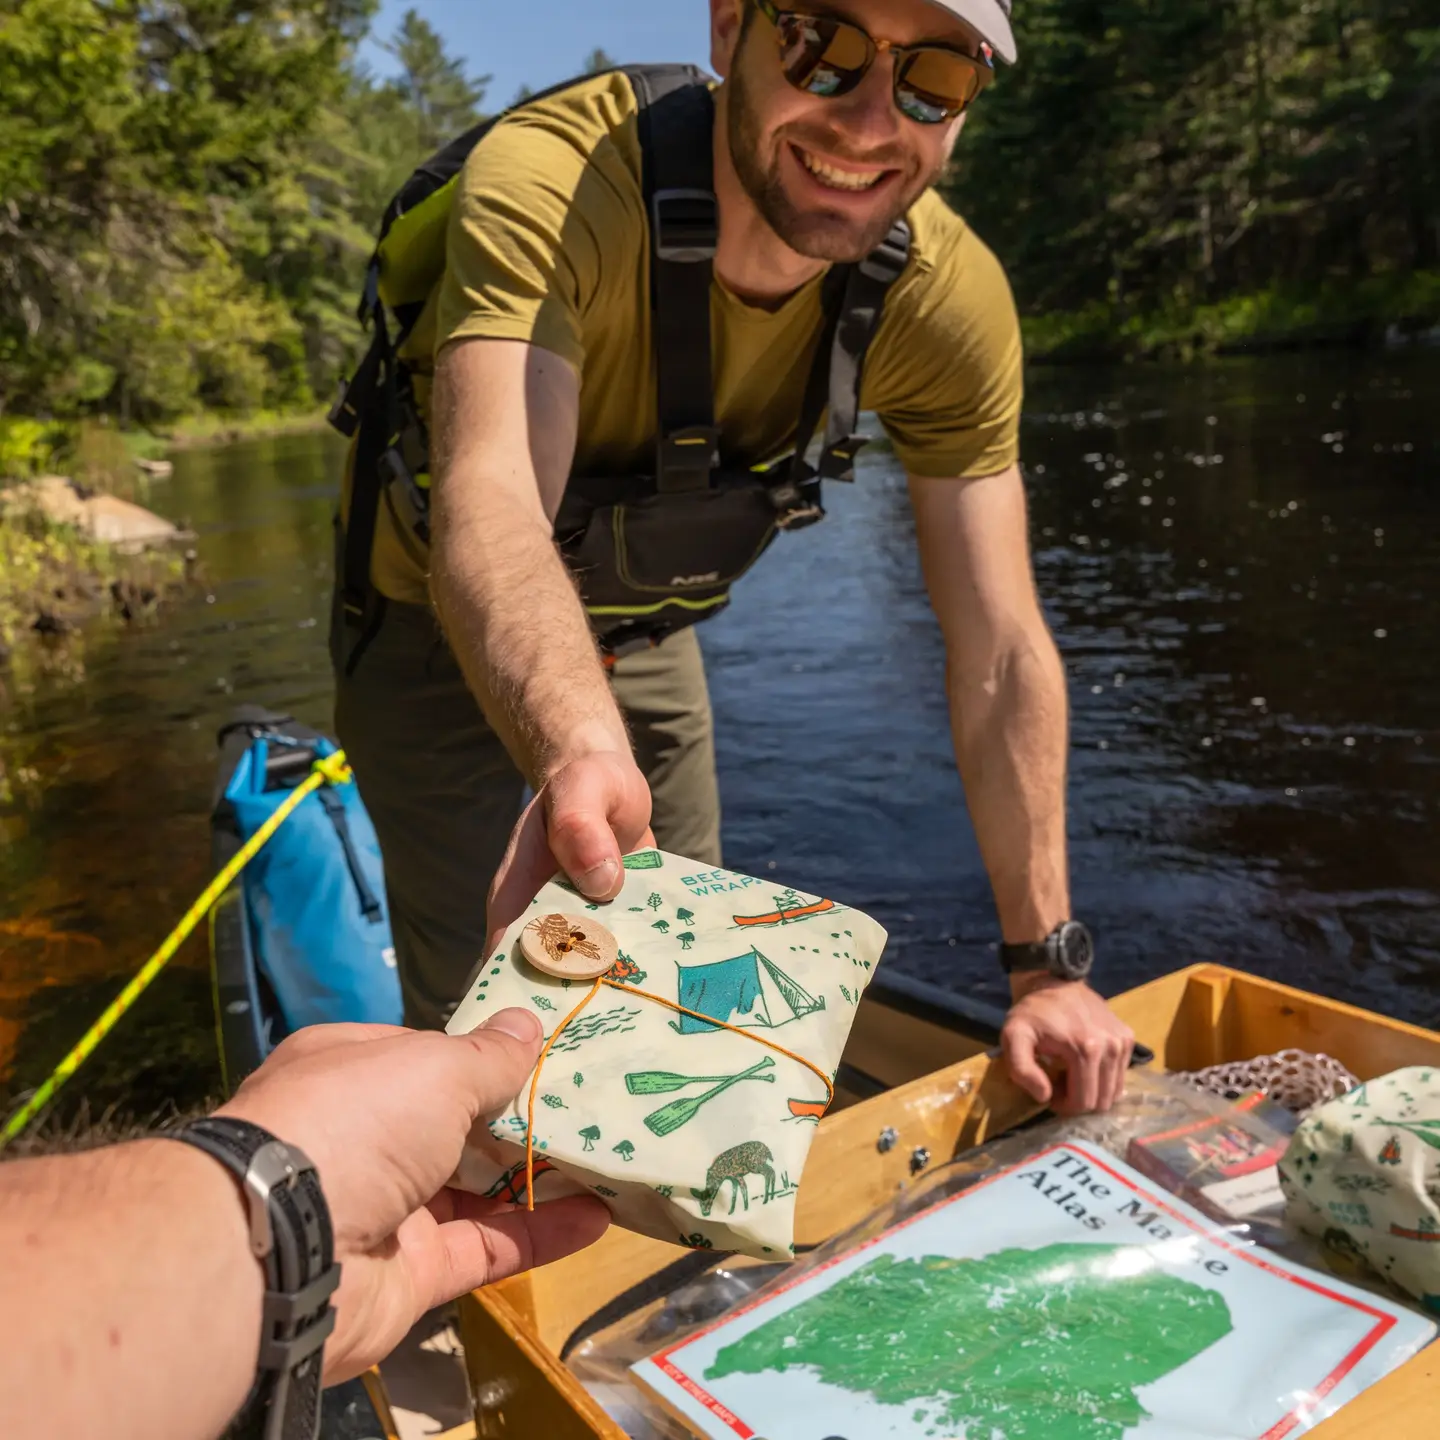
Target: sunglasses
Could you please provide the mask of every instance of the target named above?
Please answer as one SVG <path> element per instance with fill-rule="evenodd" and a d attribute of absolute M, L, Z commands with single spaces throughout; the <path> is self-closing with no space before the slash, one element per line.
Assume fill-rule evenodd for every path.
<path fill-rule="evenodd" d="M 994 77 L 990 46 L 983 43 L 977 57 L 939 43 L 906 47 L 874 39 L 860 27 L 833 15 L 817 15 L 778 9 L 771 0 L 756 0 L 757 8 L 776 27 L 783 73 L 795 89 L 817 96 L 840 97 L 856 89 L 882 52 L 895 55 L 893 90 L 896 107 L 909 119 L 920 124 L 942 124 L 960 115 Z"/>

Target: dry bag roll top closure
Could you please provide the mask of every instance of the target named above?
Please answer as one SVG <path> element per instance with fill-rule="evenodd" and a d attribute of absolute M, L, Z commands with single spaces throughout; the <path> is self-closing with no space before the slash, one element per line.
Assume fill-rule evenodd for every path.
<path fill-rule="evenodd" d="M 911 235 L 903 219 L 861 263 L 832 267 L 822 286 L 823 330 L 804 395 L 793 453 L 764 466 L 723 464 L 711 376 L 710 299 L 718 221 L 712 174 L 713 99 L 708 76 L 690 66 L 625 67 L 637 100 L 649 242 L 659 426 L 650 473 L 571 476 L 556 519 L 555 540 L 575 576 L 597 641 L 610 654 L 653 643 L 724 608 L 731 587 L 783 529 L 797 529 L 822 518 L 821 482 L 853 479 L 853 459 L 865 440 L 856 432 L 861 374 L 889 290 L 907 263 Z M 350 625 L 373 631 L 383 604 L 368 580 L 378 506 L 384 501 L 428 544 L 428 438 L 399 349 L 444 270 L 447 217 L 464 160 L 496 121 L 475 126 L 419 167 L 387 207 L 359 309 L 372 334 L 370 347 L 330 413 L 331 424 L 354 440 L 351 504 L 340 564 L 341 602 Z M 815 466 L 805 456 L 823 413 L 827 421 Z"/>

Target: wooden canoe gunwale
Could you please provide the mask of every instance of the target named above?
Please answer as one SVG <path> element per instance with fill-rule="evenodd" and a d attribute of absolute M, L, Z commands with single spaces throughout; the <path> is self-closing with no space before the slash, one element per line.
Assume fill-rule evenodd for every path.
<path fill-rule="evenodd" d="M 478 1435 L 541 1435 L 554 1440 L 627 1440 L 624 1433 L 577 1382 L 558 1357 L 575 1329 L 615 1297 L 685 1254 L 682 1248 L 615 1229 L 581 1254 L 475 1292 L 461 1303 L 461 1327 L 474 1394 Z M 797 1203 L 796 1244 L 816 1244 L 854 1223 L 912 1183 L 911 1156 L 923 1146 L 936 1164 L 1031 1119 L 1038 1109 L 975 1038 L 984 1028 L 976 1024 L 967 1037 L 952 1033 L 952 1052 L 966 1057 L 895 1083 L 885 1092 L 833 1110 L 819 1124 Z M 1115 996 L 1111 1003 L 1165 1070 L 1188 1070 L 1293 1048 L 1330 1054 L 1363 1080 L 1415 1063 L 1440 1065 L 1440 1034 L 1217 965 L 1201 963 Z M 1320 1440 L 1358 1440 L 1384 1432 L 1389 1440 L 1434 1440 L 1440 1405 L 1440 1346 L 1432 1346 L 1310 1432 Z M 942 1017 L 862 1012 L 845 1055 L 865 1075 L 939 1053 Z M 898 1055 L 883 1049 L 885 1039 L 894 1043 L 902 1024 L 922 1026 L 919 1042 Z M 898 1140 L 882 1154 L 875 1143 L 884 1128 L 896 1129 Z"/>

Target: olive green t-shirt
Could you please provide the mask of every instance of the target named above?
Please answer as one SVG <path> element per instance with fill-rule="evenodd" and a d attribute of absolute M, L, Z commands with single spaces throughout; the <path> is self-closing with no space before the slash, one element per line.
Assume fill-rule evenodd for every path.
<path fill-rule="evenodd" d="M 625 75 L 610 72 L 529 105 L 498 123 L 472 151 L 462 172 L 448 230 L 446 271 L 405 346 L 422 408 L 426 407 L 433 358 L 445 345 L 471 337 L 523 340 L 562 356 L 581 378 L 576 473 L 621 473 L 649 468 L 657 419 L 649 292 L 649 254 L 634 93 Z M 995 256 L 932 190 L 908 214 L 914 237 L 909 265 L 891 290 L 864 368 L 861 403 L 877 414 L 908 474 L 927 477 L 976 477 L 1000 472 L 1015 461 L 1022 388 L 1019 328 L 1010 288 Z M 716 278 L 711 293 L 712 363 L 716 419 L 726 457 L 752 464 L 775 458 L 791 444 L 821 325 L 820 276 L 771 309 L 746 305 Z M 425 556 L 382 505 L 372 565 L 373 582 L 393 599 L 425 603 Z"/>

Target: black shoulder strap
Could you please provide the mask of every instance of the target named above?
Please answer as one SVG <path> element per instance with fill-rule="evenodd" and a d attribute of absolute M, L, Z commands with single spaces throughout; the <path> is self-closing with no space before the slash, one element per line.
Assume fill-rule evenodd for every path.
<path fill-rule="evenodd" d="M 867 441 L 856 432 L 865 357 L 877 331 L 889 290 L 903 272 L 908 261 L 912 234 L 906 220 L 897 220 L 883 242 L 862 261 L 850 268 L 830 354 L 827 425 L 818 463 L 818 478 L 853 481 L 855 456 Z"/>
<path fill-rule="evenodd" d="M 636 90 L 643 164 L 643 190 L 650 229 L 651 307 L 657 379 L 658 421 L 656 485 L 663 492 L 705 489 L 718 458 L 718 432 L 714 420 L 710 333 L 710 296 L 718 228 L 717 204 L 713 190 L 713 98 L 702 71 L 679 66 L 627 71 Z"/>

